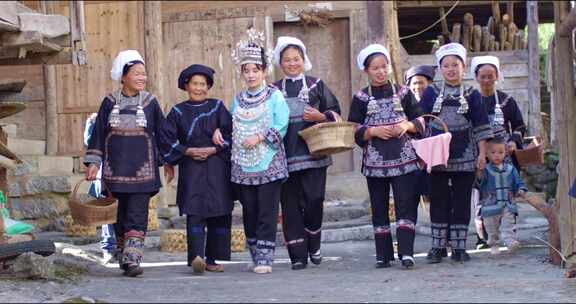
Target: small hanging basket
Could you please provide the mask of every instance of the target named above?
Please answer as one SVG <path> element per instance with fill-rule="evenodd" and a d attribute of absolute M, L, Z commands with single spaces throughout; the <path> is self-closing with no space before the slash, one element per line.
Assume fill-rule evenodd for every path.
<path fill-rule="evenodd" d="M 431 167 L 441 164 L 437 161 L 439 160 L 431 159 L 428 156 L 427 151 L 420 151 L 423 149 L 419 149 L 417 145 L 423 144 L 424 146 L 428 146 L 433 145 L 435 149 L 442 149 L 443 147 L 435 145 L 439 142 L 436 141 L 437 137 L 443 136 L 448 138 L 445 140 L 441 140 L 441 145 L 448 144 L 449 146 L 451 139 L 451 134 L 446 123 L 438 117 L 434 115 L 429 114 L 425 114 L 420 117 L 427 117 L 432 118 L 438 121 L 442 126 L 444 133 L 416 140 L 414 138 L 412 142 L 416 153 L 420 161 L 428 165 L 428 170 L 430 173 Z M 449 157 L 449 153 L 448 151 L 446 157 L 445 161 L 447 161 Z M 442 165 L 446 165 L 445 163 Z"/>
<path fill-rule="evenodd" d="M 312 156 L 322 156 L 334 154 L 350 150 L 354 148 L 354 135 L 356 127 L 356 123 L 347 122 L 343 122 L 339 115 L 335 115 L 337 121 L 316 124 L 303 130 L 299 131 L 299 135 L 303 138 L 307 145 Z"/>
<path fill-rule="evenodd" d="M 77 191 L 84 180 L 81 180 L 76 184 L 72 193 L 69 199 L 69 205 L 72 217 L 75 223 L 87 226 L 94 226 L 115 223 L 117 219 L 117 211 L 118 203 L 116 198 L 112 197 L 112 194 L 106 184 L 102 182 L 102 184 L 105 188 L 107 192 L 107 197 L 94 199 L 84 203 L 81 202 L 77 195 Z"/>
<path fill-rule="evenodd" d="M 524 167 L 528 165 L 544 165 L 544 148 L 542 138 L 534 136 L 523 138 L 531 142 L 523 149 L 518 149 L 513 152 L 520 166 Z"/>

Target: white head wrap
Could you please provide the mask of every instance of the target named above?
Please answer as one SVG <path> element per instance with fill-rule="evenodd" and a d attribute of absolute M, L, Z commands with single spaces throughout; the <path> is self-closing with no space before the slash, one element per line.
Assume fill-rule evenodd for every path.
<path fill-rule="evenodd" d="M 499 81 L 503 81 L 504 77 L 504 76 L 500 69 L 499 59 L 497 57 L 493 56 L 476 56 L 478 57 L 473 57 L 471 61 L 471 75 L 475 77 L 475 73 L 476 69 L 479 65 L 490 64 L 496 67 L 496 69 L 498 76 L 497 80 Z"/>
<path fill-rule="evenodd" d="M 383 54 L 386 58 L 388 62 L 388 65 L 391 66 L 391 62 L 390 55 L 389 51 L 383 45 L 379 44 L 371 44 L 360 51 L 357 57 L 357 63 L 358 69 L 363 70 L 365 69 L 364 63 L 365 61 L 370 55 L 378 53 Z"/>
<path fill-rule="evenodd" d="M 440 62 L 444 57 L 449 55 L 453 55 L 457 56 L 461 58 L 464 64 L 466 63 L 466 55 L 467 51 L 466 50 L 461 44 L 457 43 L 447 43 L 449 44 L 442 45 L 435 53 L 436 58 L 438 67 L 440 67 Z"/>
<path fill-rule="evenodd" d="M 124 50 L 119 53 L 115 59 L 112 66 L 111 73 L 111 78 L 116 81 L 120 81 L 122 77 L 123 67 L 128 63 L 136 60 L 140 61 L 144 63 L 144 60 L 137 50 Z"/>
<path fill-rule="evenodd" d="M 307 55 L 306 47 L 302 41 L 297 38 L 288 36 L 282 36 L 278 37 L 276 46 L 274 50 L 274 54 L 273 61 L 275 65 L 280 66 L 281 60 L 281 53 L 287 46 L 291 45 L 295 45 L 301 48 L 303 52 L 304 56 L 304 71 L 309 71 L 312 69 L 312 65 Z"/>

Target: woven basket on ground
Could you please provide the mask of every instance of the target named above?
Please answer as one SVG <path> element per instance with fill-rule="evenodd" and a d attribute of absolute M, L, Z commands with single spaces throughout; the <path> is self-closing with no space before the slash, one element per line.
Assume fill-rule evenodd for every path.
<path fill-rule="evenodd" d="M 338 121 L 334 122 L 319 123 L 303 130 L 299 131 L 299 135 L 303 138 L 306 143 L 311 154 L 315 156 L 329 155 L 338 153 L 353 149 L 355 144 L 354 138 L 355 128 L 356 124 L 348 122 L 343 122 L 340 116 L 336 116 Z"/>
<path fill-rule="evenodd" d="M 115 223 L 117 216 L 117 207 L 118 203 L 116 198 L 112 197 L 112 194 L 104 182 L 102 184 L 107 191 L 107 197 L 100 198 L 91 200 L 82 204 L 81 200 L 78 197 L 77 192 L 81 184 L 85 180 L 80 180 L 75 186 L 73 191 L 70 196 L 69 201 L 69 205 L 72 217 L 75 223 L 87 226 L 94 225 L 99 225 Z"/>
<path fill-rule="evenodd" d="M 187 250 L 186 230 L 182 229 L 168 229 L 163 231 L 162 232 L 160 238 L 160 250 L 164 252 L 186 252 Z"/>
<path fill-rule="evenodd" d="M 234 252 L 241 252 L 245 251 L 246 247 L 246 240 L 244 232 L 244 230 L 240 228 L 241 229 L 234 229 L 234 227 L 231 231 L 231 251 Z"/>
<path fill-rule="evenodd" d="M 66 236 L 87 237 L 91 237 L 96 236 L 97 232 L 97 227 L 94 225 L 88 225 L 88 226 L 75 223 L 71 215 L 67 215 L 64 219 L 65 231 Z"/>
<path fill-rule="evenodd" d="M 147 230 L 150 231 L 155 231 L 159 229 L 159 222 L 156 209 L 149 209 L 148 218 L 148 223 Z"/>
<path fill-rule="evenodd" d="M 151 210 L 152 209 L 157 209 L 159 200 L 159 195 L 154 195 L 156 196 L 151 197 L 149 203 L 149 207 L 147 207 Z"/>

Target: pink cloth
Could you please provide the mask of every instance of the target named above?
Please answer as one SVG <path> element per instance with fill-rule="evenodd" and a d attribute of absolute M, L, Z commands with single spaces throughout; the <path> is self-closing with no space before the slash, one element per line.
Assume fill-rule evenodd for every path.
<path fill-rule="evenodd" d="M 419 140 L 412 140 L 412 144 L 415 150 L 418 157 L 426 163 L 428 173 L 430 173 L 433 166 L 440 165 L 446 166 L 448 162 L 449 156 L 449 152 L 450 142 L 452 137 L 451 133 L 447 132 L 445 133 L 430 137 Z"/>

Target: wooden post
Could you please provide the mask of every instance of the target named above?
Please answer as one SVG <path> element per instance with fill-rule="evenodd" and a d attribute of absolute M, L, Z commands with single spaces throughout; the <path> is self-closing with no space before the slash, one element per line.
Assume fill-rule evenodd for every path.
<path fill-rule="evenodd" d="M 561 248 L 563 255 L 567 258 L 568 275 L 576 269 L 576 199 L 568 197 L 568 192 L 572 182 L 576 176 L 576 132 L 576 105 L 574 101 L 575 93 L 573 74 L 573 63 L 571 37 L 565 37 L 556 32 L 555 39 L 553 74 L 555 78 L 554 85 L 555 109 L 557 128 L 557 134 L 560 157 L 559 168 L 560 172 L 557 187 L 556 202 L 559 206 L 559 225 L 561 237 Z M 554 2 L 554 12 L 556 29 L 560 27 L 562 20 L 566 15 L 567 2 Z M 529 2 L 528 6 L 529 10 L 531 6 Z"/>
<path fill-rule="evenodd" d="M 496 35 L 498 34 L 499 26 L 501 22 L 501 14 L 500 10 L 499 1 L 495 0 L 492 0 L 491 5 L 492 3 L 492 15 L 494 23 L 494 33 L 492 34 Z"/>
<path fill-rule="evenodd" d="M 448 24 L 446 18 L 443 18 L 441 22 L 442 35 L 446 37 L 448 37 L 450 36 L 450 32 L 448 26 Z M 439 18 L 440 18 L 445 15 L 445 12 L 444 7 L 440 7 L 439 10 Z"/>
<path fill-rule="evenodd" d="M 403 84 L 403 74 L 404 72 L 402 66 L 403 59 L 401 55 L 401 47 L 399 36 L 398 19 L 396 5 L 396 1 L 366 1 L 368 27 L 369 31 L 368 38 L 371 43 L 380 43 L 387 47 L 390 53 L 392 59 L 393 77 L 395 82 L 399 84 Z"/>
<path fill-rule="evenodd" d="M 538 6 L 537 1 L 527 1 L 527 17 L 528 39 L 528 59 L 529 57 L 528 68 L 529 72 L 528 77 L 528 103 L 529 107 L 528 112 L 528 128 L 529 134 L 536 135 L 541 135 L 543 131 L 541 118 L 540 83 L 540 65 L 538 38 Z"/>
<path fill-rule="evenodd" d="M 57 104 L 56 83 L 56 70 L 54 65 L 43 65 L 43 71 L 45 103 L 46 143 L 46 149 L 45 153 L 48 155 L 54 155 L 58 153 L 58 143 L 59 137 Z M 42 9 L 44 14 L 56 13 L 54 2 L 42 1 Z"/>
<path fill-rule="evenodd" d="M 162 108 L 165 112 L 168 110 L 167 103 L 163 98 L 163 58 L 162 51 L 163 47 L 162 24 L 162 10 L 161 1 L 144 1 L 144 27 L 145 57 L 148 79 L 148 90 L 156 96 Z"/>
<path fill-rule="evenodd" d="M 507 8 L 506 10 L 509 17 L 511 23 L 514 23 L 514 1 L 507 1 Z"/>

